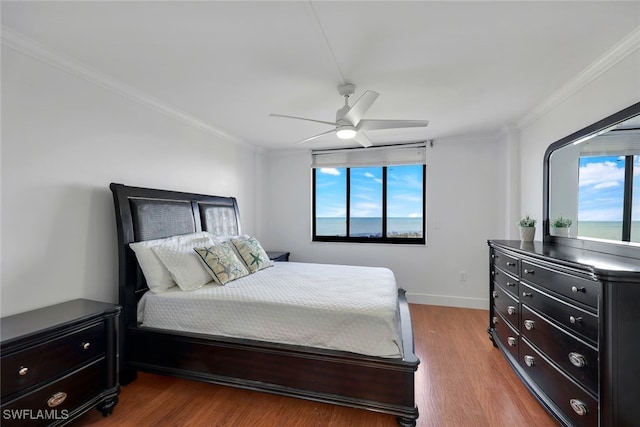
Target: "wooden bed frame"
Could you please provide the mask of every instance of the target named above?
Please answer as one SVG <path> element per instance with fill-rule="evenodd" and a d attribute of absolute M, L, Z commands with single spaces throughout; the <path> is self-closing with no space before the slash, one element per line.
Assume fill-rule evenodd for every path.
<path fill-rule="evenodd" d="M 414 353 L 413 336 L 409 309 L 404 290 L 399 290 L 401 328 L 404 359 L 388 359 L 345 352 L 201 334 L 146 328 L 137 324 L 137 302 L 148 288 L 129 243 L 201 231 L 222 235 L 240 234 L 239 212 L 235 198 L 213 196 L 135 187 L 112 183 L 110 187 L 114 198 L 118 239 L 119 265 L 119 302 L 122 308 L 119 342 L 119 366 L 120 382 L 124 385 L 136 379 L 137 371 L 161 374 L 359 408 L 395 415 L 400 426 L 415 426 L 418 415 L 414 394 L 414 376 L 420 361 Z"/>

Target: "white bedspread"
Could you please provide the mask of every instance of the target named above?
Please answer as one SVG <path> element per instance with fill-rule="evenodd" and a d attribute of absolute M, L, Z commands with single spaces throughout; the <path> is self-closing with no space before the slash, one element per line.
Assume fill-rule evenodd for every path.
<path fill-rule="evenodd" d="M 158 295 L 147 291 L 138 305 L 138 321 L 148 327 L 201 333 L 345 351 L 388 358 L 402 358 L 402 351 L 396 282 L 393 272 L 386 268 L 331 265 L 287 262 L 276 262 L 273 266 L 221 286 L 209 284 L 195 291 L 185 292 L 176 287 Z"/>

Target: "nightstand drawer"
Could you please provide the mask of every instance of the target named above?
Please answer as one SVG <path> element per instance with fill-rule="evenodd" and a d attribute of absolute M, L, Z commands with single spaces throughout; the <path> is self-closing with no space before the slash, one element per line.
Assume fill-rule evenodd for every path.
<path fill-rule="evenodd" d="M 27 349 L 3 356 L 1 360 L 1 366 L 2 376 L 1 380 L 2 396 L 7 396 L 72 369 L 98 356 L 105 353 L 105 340 L 104 323 L 101 322 L 87 328 L 70 333 Z"/>
<path fill-rule="evenodd" d="M 63 421 L 70 417 L 73 410 L 95 398 L 106 387 L 105 380 L 106 365 L 104 357 L 85 367 L 5 404 L 2 405 L 2 426 L 36 426 L 47 425 L 57 421 Z"/>

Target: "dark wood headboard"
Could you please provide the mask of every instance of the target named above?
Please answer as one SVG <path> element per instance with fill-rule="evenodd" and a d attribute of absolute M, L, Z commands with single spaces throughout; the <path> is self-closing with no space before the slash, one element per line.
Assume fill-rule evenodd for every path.
<path fill-rule="evenodd" d="M 138 300 L 148 288 L 134 253 L 129 244 L 133 242 L 157 239 L 200 231 L 207 231 L 216 235 L 237 235 L 241 233 L 239 213 L 236 199 L 232 197 L 223 197 L 128 186 L 122 184 L 112 183 L 110 186 L 114 199 L 118 241 L 119 282 L 119 303 L 124 311 L 122 317 L 125 327 L 136 323 L 136 308 Z"/>

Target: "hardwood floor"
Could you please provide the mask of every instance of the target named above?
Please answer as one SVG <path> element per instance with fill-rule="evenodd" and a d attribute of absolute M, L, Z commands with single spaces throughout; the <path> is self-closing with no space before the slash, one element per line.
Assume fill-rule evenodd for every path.
<path fill-rule="evenodd" d="M 492 344 L 487 335 L 488 311 L 410 304 L 414 329 L 416 353 L 421 361 L 416 377 L 416 400 L 420 414 L 417 425 L 427 427 L 478 427 L 527 426 L 544 427 L 557 425 L 511 370 L 504 358 Z M 139 373 L 138 380 L 121 389 L 120 400 L 112 416 L 105 418 L 97 411 L 91 411 L 75 422 L 73 426 L 252 426 L 304 427 L 315 426 L 374 427 L 397 426 L 394 416 L 239 389 L 143 373 Z"/>

